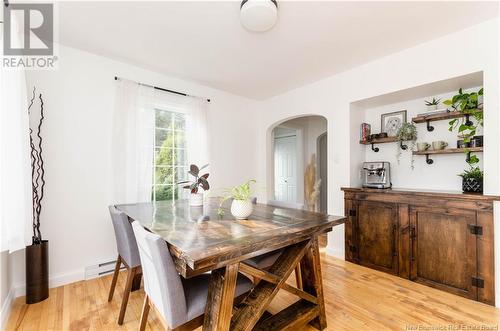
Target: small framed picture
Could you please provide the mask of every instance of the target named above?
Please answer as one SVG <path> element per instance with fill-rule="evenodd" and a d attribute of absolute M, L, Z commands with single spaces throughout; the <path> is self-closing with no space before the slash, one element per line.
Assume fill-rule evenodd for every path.
<path fill-rule="evenodd" d="M 399 129 L 407 120 L 407 110 L 400 111 L 383 114 L 381 116 L 381 132 L 386 132 L 389 137 L 393 137 L 396 136 Z"/>

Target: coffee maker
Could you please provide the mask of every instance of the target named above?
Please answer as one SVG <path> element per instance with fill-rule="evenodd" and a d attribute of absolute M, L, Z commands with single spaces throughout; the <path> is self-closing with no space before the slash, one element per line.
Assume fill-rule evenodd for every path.
<path fill-rule="evenodd" d="M 384 189 L 392 187 L 390 176 L 390 162 L 364 162 L 362 167 L 363 179 L 363 187 L 370 188 L 375 188 Z"/>

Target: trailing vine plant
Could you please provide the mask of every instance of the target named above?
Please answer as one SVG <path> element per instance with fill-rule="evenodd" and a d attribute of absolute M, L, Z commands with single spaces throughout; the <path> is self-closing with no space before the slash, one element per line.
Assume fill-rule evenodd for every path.
<path fill-rule="evenodd" d="M 42 202 L 44 195 L 45 180 L 44 177 L 45 175 L 42 142 L 43 144 L 43 139 L 41 135 L 41 130 L 44 119 L 44 102 L 41 93 L 38 97 L 40 104 L 40 115 L 35 131 L 31 127 L 31 123 L 29 128 L 30 146 L 31 152 L 30 152 L 32 176 L 32 202 L 33 213 L 32 226 L 33 230 L 32 243 L 33 245 L 42 243 L 42 237 L 40 229 L 40 217 L 42 206 L 41 202 Z M 28 115 L 30 118 L 32 114 L 31 109 L 36 99 L 36 87 L 34 87 L 28 108 Z"/>
<path fill-rule="evenodd" d="M 483 96 L 483 88 L 476 92 L 466 93 L 460 88 L 457 94 L 450 99 L 443 101 L 443 104 L 452 107 L 454 111 L 460 112 L 465 116 L 453 119 L 449 122 L 449 131 L 451 132 L 458 128 L 458 133 L 465 143 L 469 143 L 476 134 L 478 128 L 483 126 L 483 121 L 482 102 L 480 102 L 480 96 Z M 477 155 L 471 153 L 469 149 L 465 148 L 465 152 L 468 156 L 466 160 L 470 167 L 470 170 L 474 170 L 475 172 L 480 171 L 478 167 L 475 167 L 479 161 Z M 471 118 L 476 119 L 472 122 Z"/>
<path fill-rule="evenodd" d="M 411 154 L 411 169 L 414 170 L 414 161 L 413 152 L 417 138 L 417 130 L 416 126 L 412 123 L 404 123 L 397 132 L 396 137 L 398 142 L 398 146 L 397 159 L 399 165 L 400 160 L 403 150 L 409 150 Z M 409 145 L 403 144 L 409 141 Z"/>

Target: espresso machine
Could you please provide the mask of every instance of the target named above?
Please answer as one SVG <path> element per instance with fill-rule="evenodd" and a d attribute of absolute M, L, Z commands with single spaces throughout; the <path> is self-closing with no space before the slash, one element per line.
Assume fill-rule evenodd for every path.
<path fill-rule="evenodd" d="M 391 188 L 392 186 L 390 175 L 390 162 L 364 162 L 362 167 L 363 187 L 370 188 L 377 188 L 382 189 Z"/>

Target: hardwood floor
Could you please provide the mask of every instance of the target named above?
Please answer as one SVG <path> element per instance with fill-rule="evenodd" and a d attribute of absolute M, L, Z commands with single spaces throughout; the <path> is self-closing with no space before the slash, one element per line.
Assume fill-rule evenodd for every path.
<path fill-rule="evenodd" d="M 329 257 L 323 256 L 323 272 L 328 330 L 487 330 L 483 327 L 490 327 L 497 331 L 500 327 L 500 309 L 417 284 L 410 281 Z M 29 306 L 24 304 L 24 298 L 16 298 L 5 330 L 137 330 L 144 294 L 142 290 L 134 292 L 130 295 L 129 304 L 123 326 L 119 327 L 116 323 L 121 301 L 121 290 L 125 282 L 125 272 L 119 277 L 114 299 L 111 303 L 106 302 L 111 279 L 111 275 L 87 281 L 82 281 L 50 290 L 50 297 L 43 302 Z M 281 290 L 271 305 L 271 312 L 275 313 L 295 299 L 293 295 Z M 161 322 L 152 310 L 148 322 L 147 330 L 162 330 Z M 293 274 L 288 281 L 293 282 L 295 278 Z M 303 330 L 314 330 L 312 327 Z"/>

